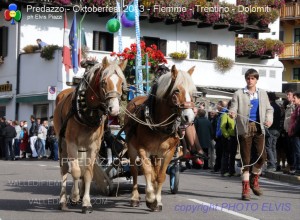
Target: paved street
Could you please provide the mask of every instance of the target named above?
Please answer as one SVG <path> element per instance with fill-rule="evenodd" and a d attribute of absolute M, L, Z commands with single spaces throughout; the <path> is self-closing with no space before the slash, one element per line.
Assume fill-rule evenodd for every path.
<path fill-rule="evenodd" d="M 60 187 L 60 179 L 58 163 L 47 160 L 23 160 L 21 161 L 0 161 L 0 220 L 7 220 L 29 219 L 38 220 L 49 219 L 53 220 L 62 218 L 75 220 L 84 219 L 132 219 L 155 219 L 231 219 L 299 219 L 300 213 L 300 185 L 295 185 L 264 178 L 261 178 L 261 184 L 264 190 L 264 196 L 260 198 L 253 195 L 251 201 L 247 202 L 240 200 L 241 184 L 239 177 L 232 177 L 222 178 L 216 174 L 212 174 L 208 171 L 196 170 L 189 170 L 180 174 L 180 186 L 178 195 L 170 194 L 168 180 L 168 176 L 163 189 L 163 211 L 159 213 L 153 213 L 149 211 L 145 204 L 144 185 L 143 177 L 140 177 L 140 189 L 142 201 L 140 208 L 129 207 L 130 191 L 131 186 L 129 181 L 122 179 L 120 180 L 118 197 L 114 196 L 110 197 L 101 196 L 93 185 L 91 200 L 93 204 L 94 212 L 86 215 L 81 214 L 81 206 L 71 207 L 69 211 L 63 212 L 57 210 Z M 71 188 L 71 180 L 68 188 L 69 192 Z"/>

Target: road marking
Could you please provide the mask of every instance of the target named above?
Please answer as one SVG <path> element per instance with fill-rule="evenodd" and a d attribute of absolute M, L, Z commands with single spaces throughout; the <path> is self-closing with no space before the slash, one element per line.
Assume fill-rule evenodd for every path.
<path fill-rule="evenodd" d="M 217 206 L 214 206 L 214 210 L 222 211 L 232 215 L 240 217 L 245 219 L 252 220 L 259 220 L 259 219 L 249 216 L 236 212 Z M 187 199 L 189 200 L 196 203 L 208 206 L 209 208 L 211 205 L 211 204 L 195 199 Z"/>
<path fill-rule="evenodd" d="M 259 180 L 261 181 L 259 182 L 273 185 L 284 186 L 286 186 L 298 189 L 300 189 L 300 186 L 298 185 L 296 185 L 288 183 L 281 182 L 277 180 L 271 181 L 270 181 L 265 178 L 263 178 Z"/>

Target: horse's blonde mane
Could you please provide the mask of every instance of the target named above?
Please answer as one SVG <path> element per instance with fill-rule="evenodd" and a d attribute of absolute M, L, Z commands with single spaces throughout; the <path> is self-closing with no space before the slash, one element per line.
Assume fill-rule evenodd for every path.
<path fill-rule="evenodd" d="M 196 86 L 195 86 L 191 76 L 190 75 L 190 74 L 184 71 L 178 70 L 178 73 L 174 84 L 173 87 L 170 92 L 171 94 L 179 85 L 182 86 L 186 91 L 186 92 L 190 93 L 190 94 L 196 91 Z M 167 91 L 171 83 L 172 79 L 171 72 L 167 72 L 167 73 L 162 75 L 158 80 L 158 86 L 156 94 L 157 98 L 162 99 Z"/>
<path fill-rule="evenodd" d="M 108 67 L 104 70 L 103 74 L 101 74 L 101 80 L 105 77 L 109 77 L 115 73 L 120 77 L 122 78 L 123 82 L 127 82 L 126 81 L 125 77 L 122 71 L 117 62 L 118 61 L 113 61 L 109 63 Z M 101 69 L 102 67 L 102 63 L 97 63 L 99 64 L 95 64 L 89 71 L 87 75 L 87 80 L 90 82 L 94 76 L 94 73 L 95 75 L 97 69 Z"/>

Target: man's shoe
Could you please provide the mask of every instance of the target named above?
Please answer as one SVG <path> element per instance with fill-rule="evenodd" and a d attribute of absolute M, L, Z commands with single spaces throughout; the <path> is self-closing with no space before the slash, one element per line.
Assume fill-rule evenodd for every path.
<path fill-rule="evenodd" d="M 255 195 L 260 196 L 263 194 L 261 189 L 260 188 L 258 180 L 259 179 L 259 175 L 257 174 L 251 174 L 250 177 L 250 187 Z"/>
<path fill-rule="evenodd" d="M 249 181 L 242 181 L 242 200 L 244 200 L 249 201 L 250 199 L 250 188 Z"/>

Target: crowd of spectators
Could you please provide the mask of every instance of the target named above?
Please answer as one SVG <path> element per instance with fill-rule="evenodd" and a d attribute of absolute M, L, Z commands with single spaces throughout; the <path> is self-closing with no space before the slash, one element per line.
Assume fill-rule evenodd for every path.
<path fill-rule="evenodd" d="M 27 122 L 28 121 L 8 120 L 4 117 L 0 117 L 0 158 L 7 160 L 17 160 L 29 158 L 38 159 L 46 158 L 55 160 L 56 162 L 58 159 L 58 142 L 54 132 L 53 123 L 53 117 L 50 117 L 50 124 L 48 124 L 48 120 L 43 120 L 42 123 L 40 118 L 36 118 L 32 114 L 30 117 L 30 129 Z"/>

